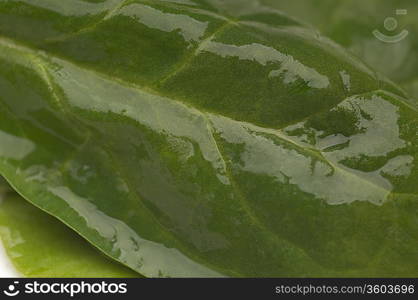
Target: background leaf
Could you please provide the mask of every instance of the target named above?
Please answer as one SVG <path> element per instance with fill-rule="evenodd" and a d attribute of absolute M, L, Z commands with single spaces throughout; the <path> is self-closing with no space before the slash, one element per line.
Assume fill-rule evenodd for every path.
<path fill-rule="evenodd" d="M 304 21 L 311 24 L 321 32 L 357 55 L 374 68 L 405 88 L 416 99 L 418 99 L 418 45 L 418 2 L 414 0 L 389 0 L 385 1 L 371 0 L 366 1 L 356 0 L 333 1 L 329 0 L 298 0 L 292 1 L 260 0 L 262 4 L 279 9 Z M 392 44 L 379 41 L 372 33 L 376 29 L 388 36 L 393 36 L 407 29 L 410 34 L 400 42 Z M 384 20 L 388 17 L 393 17 L 399 22 L 395 32 L 390 32 L 384 28 Z M 407 15 L 396 15 L 396 9 L 407 9 Z"/>
<path fill-rule="evenodd" d="M 56 219 L 36 208 L 13 192 L 3 192 L 0 203 L 0 236 L 9 256 L 17 270 L 26 277 L 138 277 L 138 274 L 104 256 L 90 245 L 82 238 Z M 5 191 L 7 186 L 2 184 Z"/>

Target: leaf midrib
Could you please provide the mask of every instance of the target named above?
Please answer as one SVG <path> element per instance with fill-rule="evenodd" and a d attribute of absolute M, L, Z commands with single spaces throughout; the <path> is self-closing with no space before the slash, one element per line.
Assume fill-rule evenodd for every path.
<path fill-rule="evenodd" d="M 213 114 L 215 115 L 222 116 L 232 121 L 249 124 L 257 128 L 260 128 L 269 131 L 284 142 L 293 144 L 295 147 L 308 154 L 314 155 L 321 160 L 327 163 L 335 169 L 354 177 L 359 180 L 392 194 L 393 192 L 378 185 L 340 167 L 327 160 L 322 154 L 321 150 L 314 148 L 312 150 L 299 144 L 292 140 L 284 137 L 280 132 L 281 127 L 277 129 L 273 128 L 264 127 L 257 124 L 230 119 L 229 117 L 221 114 L 209 112 L 194 108 L 183 102 L 172 98 L 152 88 L 135 84 L 116 77 L 113 77 L 105 73 L 88 68 L 79 66 L 77 64 L 70 61 L 57 55 L 48 53 L 49 56 L 76 66 L 84 71 L 92 73 L 93 75 L 129 88 L 154 95 L 163 98 L 168 99 L 186 107 L 186 108 L 194 110 L 205 116 Z M 46 71 L 48 68 L 42 65 L 41 63 L 45 58 L 42 50 L 35 49 L 22 43 L 0 35 L 0 45 L 6 47 L 20 51 L 27 55 L 29 54 L 28 59 L 32 60 L 38 66 Z M 418 109 L 401 100 L 400 97 L 393 97 L 399 104 L 404 105 L 413 110 L 418 112 Z M 365 95 L 379 91 L 387 93 L 385 90 L 375 90 L 356 95 L 350 97 Z M 333 108 L 346 99 L 343 99 L 328 109 L 329 110 Z M 40 59 L 37 60 L 33 59 L 36 57 Z M 46 83 L 50 86 L 49 82 Z"/>

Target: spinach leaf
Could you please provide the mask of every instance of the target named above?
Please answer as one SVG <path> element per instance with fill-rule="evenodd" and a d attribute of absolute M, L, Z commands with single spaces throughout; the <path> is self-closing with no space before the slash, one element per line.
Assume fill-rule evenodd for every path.
<path fill-rule="evenodd" d="M 13 192 L 9 192 L 0 197 L 3 198 L 0 203 L 0 236 L 8 254 L 17 270 L 26 277 L 138 277 L 138 274 L 112 261 L 98 252 L 79 236 L 59 221 L 33 206 Z"/>
<path fill-rule="evenodd" d="M 29 201 L 62 221 L 106 254 L 146 276 L 416 276 L 418 268 L 416 235 L 418 228 L 417 106 L 397 87 L 327 38 L 281 13 L 250 5 L 235 14 L 230 13 L 234 3 L 217 1 L 104 1 L 96 3 L 78 0 L 65 1 L 62 6 L 53 0 L 0 1 L 0 173 Z"/>
<path fill-rule="evenodd" d="M 354 53 L 374 68 L 387 76 L 402 86 L 414 97 L 418 99 L 418 6 L 418 2 L 414 0 L 389 0 L 385 1 L 371 0 L 366 1 L 356 0 L 335 1 L 331 0 L 299 0 L 291 1 L 261 0 L 256 2 L 271 7 L 276 8 L 295 16 L 308 23 L 312 24 L 324 34 Z M 407 36 L 394 43 L 388 43 L 378 39 L 372 33 L 377 30 L 388 37 L 401 36 L 403 31 L 408 32 Z M 385 21 L 389 18 L 394 18 L 396 28 L 385 29 Z M 403 10 L 403 14 L 396 15 L 397 10 Z"/>

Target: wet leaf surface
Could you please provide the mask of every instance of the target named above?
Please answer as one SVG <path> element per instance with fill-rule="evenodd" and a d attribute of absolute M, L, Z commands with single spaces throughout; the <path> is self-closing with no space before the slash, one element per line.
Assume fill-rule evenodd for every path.
<path fill-rule="evenodd" d="M 106 254 L 146 276 L 241 276 L 245 277 L 294 276 L 417 276 L 418 226 L 417 105 L 394 84 L 372 70 L 340 46 L 283 13 L 249 5 L 238 11 L 232 9 L 236 2 L 202 1 L 111 1 L 93 2 L 73 0 L 59 6 L 52 0 L 0 2 L 0 173 L 29 201 L 62 221 Z"/>
<path fill-rule="evenodd" d="M 291 2 L 271 0 L 260 0 L 262 4 L 279 9 L 312 25 L 324 34 L 354 53 L 372 67 L 396 82 L 406 89 L 414 99 L 418 100 L 418 2 L 414 0 L 390 0 L 384 1 L 372 0 L 368 1 L 354 0 L 337 1 L 327 0 L 296 0 Z M 378 33 L 379 40 L 373 33 Z M 393 28 L 389 25 L 392 20 Z"/>

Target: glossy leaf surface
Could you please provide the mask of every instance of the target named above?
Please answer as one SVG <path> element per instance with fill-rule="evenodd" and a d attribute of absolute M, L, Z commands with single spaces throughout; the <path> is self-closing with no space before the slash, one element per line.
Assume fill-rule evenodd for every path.
<path fill-rule="evenodd" d="M 33 206 L 13 192 L 9 192 L 0 197 L 0 237 L 13 264 L 20 273 L 26 277 L 138 277 L 138 274 L 104 256 L 66 226 L 57 220 Z"/>
<path fill-rule="evenodd" d="M 54 0 L 0 1 L 0 172 L 27 200 L 60 219 L 108 255 L 146 276 L 417 276 L 418 232 L 417 106 L 402 91 L 334 43 L 279 12 L 250 5 L 232 15 L 228 3 L 217 1 L 65 1 L 59 7 Z"/>
<path fill-rule="evenodd" d="M 364 1 L 360 0 L 346 0 L 342 1 L 324 0 L 297 0 L 291 1 L 262 0 L 254 2 L 278 9 L 311 24 L 321 32 L 358 56 L 375 69 L 381 72 L 405 88 L 416 100 L 418 97 L 418 1 L 412 0 L 387 0 L 383 1 L 375 0 Z M 384 40 L 377 39 L 374 33 L 381 34 Z M 393 21 L 393 29 L 387 22 Z M 404 11 L 397 15 L 398 10 Z"/>

